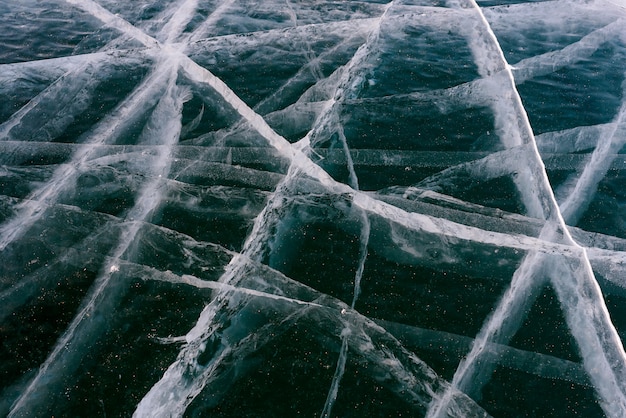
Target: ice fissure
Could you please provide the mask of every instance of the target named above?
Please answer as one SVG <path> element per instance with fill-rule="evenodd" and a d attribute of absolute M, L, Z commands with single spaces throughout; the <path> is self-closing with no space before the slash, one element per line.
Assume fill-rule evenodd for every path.
<path fill-rule="evenodd" d="M 145 0 L 128 4 L 111 0 L 48 0 L 1 5 L 0 21 L 14 37 L 0 36 L 0 165 L 0 333 L 3 339 L 0 396 L 0 413 L 9 416 L 362 416 L 493 417 L 506 416 L 626 416 L 626 361 L 623 310 L 626 302 L 624 208 L 624 74 L 626 9 L 608 0 L 321 1 Z"/>

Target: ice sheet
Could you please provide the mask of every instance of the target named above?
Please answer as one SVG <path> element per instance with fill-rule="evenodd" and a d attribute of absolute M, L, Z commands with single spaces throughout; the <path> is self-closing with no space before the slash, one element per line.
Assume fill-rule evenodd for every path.
<path fill-rule="evenodd" d="M 49 415 L 132 416 L 430 416 L 626 416 L 626 363 L 623 306 L 626 302 L 624 214 L 624 75 L 626 9 L 616 2 L 563 0 L 542 2 L 409 1 L 373 2 L 148 0 L 128 4 L 104 0 L 62 0 L 0 5 L 0 23 L 43 37 L 22 54 L 1 36 L 0 90 L 6 98 L 0 113 L 0 331 L 4 339 L 0 412 L 12 417 Z M 49 28 L 67 27 L 46 38 Z"/>

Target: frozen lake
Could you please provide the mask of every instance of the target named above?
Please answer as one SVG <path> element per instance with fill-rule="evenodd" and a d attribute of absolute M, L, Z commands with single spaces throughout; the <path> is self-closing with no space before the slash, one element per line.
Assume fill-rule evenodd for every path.
<path fill-rule="evenodd" d="M 0 415 L 12 417 L 598 417 L 624 418 L 626 414 L 626 6 L 625 0 L 479 1 L 470 0 L 340 1 L 310 0 L 0 0 L 0 405 Z"/>

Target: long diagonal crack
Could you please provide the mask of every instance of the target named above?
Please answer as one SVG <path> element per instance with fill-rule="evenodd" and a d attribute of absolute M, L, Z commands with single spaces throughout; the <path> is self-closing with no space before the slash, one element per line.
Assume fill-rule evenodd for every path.
<path fill-rule="evenodd" d="M 193 32 L 184 33 L 197 11 L 199 0 L 179 0 L 160 15 L 161 30 L 154 37 L 92 0 L 65 0 L 122 33 L 122 39 L 137 39 L 144 48 L 122 51 L 124 55 L 143 54 L 157 63 L 135 91 L 77 145 L 50 144 L 50 155 L 69 155 L 69 162 L 55 167 L 49 180 L 13 207 L 14 214 L 0 226 L 0 251 L 17 241 L 51 208 L 58 208 L 62 195 L 74 184 L 81 169 L 127 160 L 146 147 L 151 153 L 133 205 L 122 219 L 111 218 L 120 234 L 82 306 L 34 378 L 10 410 L 13 417 L 40 411 L 56 380 L 69 377 L 99 323 L 91 314 L 111 309 L 123 286 L 120 268 L 153 273 L 154 279 L 214 290 L 212 302 L 206 305 L 194 327 L 184 337 L 166 338 L 162 342 L 185 343 L 177 359 L 139 403 L 134 416 L 181 416 L 203 389 L 215 390 L 228 380 L 222 369 L 239 357 L 244 358 L 268 342 L 271 336 L 306 320 L 310 311 L 325 319 L 322 333 L 341 338 L 337 361 L 321 416 L 331 416 L 348 360 L 387 366 L 388 388 L 411 399 L 431 417 L 486 415 L 470 398 L 476 399 L 508 344 L 544 286 L 551 284 L 560 300 L 571 333 L 577 341 L 589 381 L 577 377 L 581 371 L 568 362 L 558 365 L 582 384 L 594 387 L 606 416 L 620 417 L 626 414 L 626 353 L 610 318 L 591 264 L 623 289 L 612 266 L 625 257 L 610 246 L 622 244 L 607 239 L 599 249 L 588 245 L 596 238 L 568 226 L 577 223 L 624 144 L 624 103 L 610 124 L 545 136 L 545 147 L 558 146 L 559 135 L 585 136 L 584 144 L 570 140 L 570 154 L 589 143 L 595 148 L 582 170 L 559 190 L 560 207 L 549 183 L 539 149 L 515 85 L 588 57 L 624 26 L 622 19 L 606 25 L 563 49 L 521 61 L 516 68 L 509 66 L 481 8 L 472 0 L 450 1 L 452 9 L 436 8 L 435 19 L 445 19 L 447 15 L 473 22 L 458 28 L 470 47 L 480 79 L 440 91 L 404 95 L 403 99 L 434 101 L 439 106 L 462 109 L 470 103 L 490 106 L 498 136 L 506 150 L 488 155 L 458 155 L 466 160 L 451 167 L 444 159 L 438 163 L 449 168 L 425 179 L 419 186 L 436 188 L 442 181 L 459 185 L 464 177 L 483 180 L 504 176 L 512 177 L 529 217 L 513 220 L 523 233 L 482 229 L 477 223 L 455 222 L 456 211 L 413 212 L 410 200 L 429 192 L 417 187 L 404 189 L 401 205 L 397 196 L 360 191 L 356 168 L 359 150 L 350 150 L 340 115 L 344 105 L 392 103 L 402 95 L 358 99 L 369 61 L 375 60 L 380 27 L 394 1 L 387 4 L 378 18 L 359 18 L 359 32 L 370 35 L 347 63 L 324 80 L 320 64 L 326 55 L 315 56 L 307 39 L 302 37 L 302 52 L 309 62 L 279 89 L 251 109 L 225 82 L 190 58 L 191 44 L 201 40 L 236 2 L 223 1 Z M 191 97 L 188 90 L 179 86 L 180 77 L 197 86 L 209 86 L 240 120 L 222 131 L 244 128 L 257 132 L 290 166 L 286 175 L 274 173 L 264 190 L 274 190 L 255 220 L 240 253 L 235 253 L 218 281 L 210 283 L 192 275 L 180 275 L 134 264 L 135 240 L 154 215 L 174 181 L 204 161 L 179 155 L 193 154 L 198 147 L 178 145 L 184 130 L 182 104 Z M 371 319 L 356 312 L 372 234 L 370 217 L 381 218 L 393 225 L 445 239 L 524 251 L 524 256 L 507 289 L 471 345 L 449 384 L 436 376 L 432 370 Z M 253 264 L 263 263 L 272 246 L 273 234 L 304 182 L 313 182 L 326 193 L 345 197 L 353 207 L 352 220 L 361 226 L 351 305 L 285 280 L 272 286 L 256 276 Z M 312 76 L 328 95 L 327 100 L 309 104 L 304 93 L 300 99 L 315 116 L 308 134 L 299 142 L 292 145 L 266 122 L 280 118 L 280 111 L 261 116 L 261 109 L 274 111 L 290 92 L 291 87 Z M 2 146 L 11 150 L 11 132 L 17 132 L 27 114 L 35 115 L 39 101 L 54 101 L 56 91 L 81 75 L 83 69 L 102 64 L 107 52 L 55 61 L 49 76 L 58 80 L 0 126 Z M 333 157 L 349 171 L 348 185 L 336 181 L 310 158 L 311 147 L 328 140 L 332 132 L 341 149 L 333 152 L 320 151 L 329 162 Z M 146 101 L 156 107 L 137 144 L 115 155 L 108 155 L 108 147 L 117 147 L 116 140 L 142 111 Z M 282 316 L 282 320 L 258 325 L 257 332 L 236 315 L 227 326 L 218 317 L 232 311 L 249 312 L 261 299 Z M 243 152 L 227 148 L 202 151 L 202 156 L 230 166 Z M 1 157 L 10 164 L 42 150 L 33 143 Z M 472 210 L 467 203 L 439 195 L 450 209 Z M 408 17 L 431 11 L 429 7 L 399 5 Z M 287 12 L 295 28 L 300 23 L 295 6 L 287 1 Z M 87 83 L 74 86 L 93 91 L 94 78 L 86 74 Z M 309 299 L 289 295 L 294 287 L 310 295 Z M 204 106 L 188 129 L 192 130 L 203 117 Z M 21 287 L 1 292 L 0 299 L 25 288 Z M 81 113 L 80 102 L 70 104 L 73 114 Z M 374 339 L 385 341 L 391 351 L 373 344 Z M 14 71 L 31 71 L 29 66 L 13 66 Z M 249 34 L 252 38 L 265 35 L 272 30 Z M 366 158 L 386 160 L 385 154 Z"/>

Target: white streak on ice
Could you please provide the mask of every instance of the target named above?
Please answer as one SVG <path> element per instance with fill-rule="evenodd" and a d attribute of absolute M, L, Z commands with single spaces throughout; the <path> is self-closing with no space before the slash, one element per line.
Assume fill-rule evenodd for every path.
<path fill-rule="evenodd" d="M 563 215 L 571 225 L 575 225 L 588 207 L 597 189 L 599 182 L 604 178 L 617 154 L 623 147 L 626 142 L 626 101 L 622 105 L 612 125 L 612 129 L 599 143 L 592 154 L 590 159 L 585 166 L 584 171 L 576 181 L 574 189 L 565 193 L 569 196 L 560 204 Z M 622 92 L 626 93 L 626 89 Z"/>
<path fill-rule="evenodd" d="M 157 48 L 160 46 L 159 42 L 131 24 L 122 18 L 110 12 L 92 0 L 64 0 L 70 4 L 79 7 L 96 18 L 100 20 L 108 26 L 119 30 L 123 33 L 127 34 L 138 40 L 145 46 L 149 48 Z"/>
<path fill-rule="evenodd" d="M 205 386 L 214 371 L 231 349 L 230 344 L 226 346 L 212 358 L 208 364 L 204 366 L 198 363 L 199 356 L 204 352 L 208 340 L 218 327 L 213 320 L 216 314 L 228 304 L 239 306 L 246 302 L 242 301 L 235 301 L 230 290 L 217 295 L 213 301 L 204 308 L 196 324 L 186 335 L 187 344 L 181 351 L 177 359 L 168 369 L 163 376 L 142 399 L 134 413 L 133 417 L 166 417 L 181 416 L 187 407 Z M 281 210 L 291 182 L 298 178 L 301 173 L 295 166 L 291 166 L 289 171 L 264 208 L 255 219 L 252 230 L 245 241 L 241 254 L 237 254 L 230 260 L 218 282 L 226 287 L 238 287 L 238 282 L 246 278 L 249 260 L 258 261 L 264 255 L 264 248 L 271 236 L 273 227 L 280 219 L 274 213 Z"/>
<path fill-rule="evenodd" d="M 16 135 L 11 132 L 16 128 L 21 127 L 32 111 L 33 112 L 45 107 L 47 112 L 60 106 L 59 112 L 58 119 L 66 122 L 53 121 L 54 125 L 45 132 L 47 138 L 19 138 L 23 140 L 42 140 L 53 139 L 63 132 L 76 114 L 82 112 L 88 104 L 88 99 L 81 95 L 81 91 L 86 90 L 92 91 L 102 81 L 93 74 L 101 73 L 105 64 L 105 60 L 109 58 L 108 54 L 90 54 L 82 59 L 63 63 L 72 67 L 43 91 L 16 112 L 6 121 L 0 125 L 0 141 L 14 140 Z M 11 71 L 11 68 L 7 68 L 7 73 L 16 76 L 21 73 Z M 72 103 L 65 103 L 70 96 Z M 43 130 L 41 126 L 37 126 L 38 131 Z M 82 102 L 77 107 L 76 101 Z M 45 121 L 42 125 L 47 128 Z M 83 99 L 78 101 L 79 97 Z"/>
<path fill-rule="evenodd" d="M 379 214 L 389 219 L 393 219 L 399 223 L 405 225 L 412 222 L 408 222 L 406 213 L 397 209 L 371 199 L 366 195 L 359 193 L 354 193 L 354 203 L 358 206 L 377 214 Z M 434 226 L 436 222 L 434 219 L 427 220 L 414 214 L 410 214 L 413 222 L 417 221 L 419 224 L 412 224 L 411 228 L 433 231 L 437 230 L 439 234 L 464 238 L 469 240 L 477 235 L 468 231 L 465 237 L 460 234 L 466 227 L 454 225 L 457 230 L 440 229 Z M 539 248 L 541 252 L 556 245 L 560 249 L 553 251 L 547 250 L 551 253 L 564 255 L 570 253 L 576 258 L 579 257 L 586 259 L 584 252 L 581 247 L 575 246 L 570 237 L 568 245 L 550 244 L 541 240 L 537 240 L 537 246 L 527 246 L 528 251 Z M 545 169 L 535 171 L 544 174 L 537 180 L 545 194 L 541 206 L 552 216 L 556 216 L 557 220 L 561 218 L 559 224 L 564 225 L 550 189 L 545 178 Z M 494 237 L 492 242 L 496 245 L 510 245 L 516 248 L 520 243 L 514 243 L 515 239 L 507 235 L 489 234 Z M 285 143 L 278 137 L 274 136 L 275 134 L 267 133 L 272 138 L 272 142 L 280 150 L 284 149 Z M 616 354 L 618 359 L 621 357 L 620 352 L 624 353 L 615 332 L 611 336 L 614 338 L 612 342 L 618 350 Z M 330 181 L 326 175 L 322 175 L 323 183 L 332 189 L 342 188 L 342 186 Z M 524 128 L 527 132 L 531 132 L 524 112 L 521 110 L 523 116 L 521 121 L 525 121 Z M 535 146 L 534 160 L 538 166 L 543 167 Z M 292 160 L 300 162 L 305 168 L 310 162 L 310 160 L 301 158 L 295 159 Z M 308 172 L 315 177 L 315 169 L 312 169 Z M 248 120 L 254 120 L 251 114 Z M 566 236 L 568 235 L 566 228 L 564 232 Z M 529 193 L 531 198 L 536 195 Z M 260 128 L 265 129 L 262 123 Z M 402 215 L 393 213 L 397 211 Z M 534 145 L 534 140 L 529 143 Z M 530 133 L 530 139 L 532 139 L 532 133 Z M 260 133 L 263 130 L 259 129 Z M 613 372 L 609 371 L 610 375 Z M 517 99 L 519 102 L 519 95 Z"/>
<path fill-rule="evenodd" d="M 593 328 L 588 321 L 575 330 L 585 360 L 585 364 L 603 399 L 605 411 L 614 416 L 624 412 L 623 385 L 611 369 L 611 364 L 617 367 L 615 373 L 621 375 L 625 357 L 620 341 L 610 321 L 584 251 L 571 240 L 550 190 L 539 155 L 536 153 L 529 172 L 530 188 L 518 182 L 530 213 L 540 218 L 546 218 L 556 223 L 566 238 L 566 245 L 542 243 L 543 248 L 554 249 L 554 253 L 563 256 L 567 254 L 580 258 L 580 273 L 574 276 L 583 283 L 571 289 L 572 283 L 564 284 L 554 281 L 562 302 L 572 297 L 578 297 L 582 287 L 593 303 L 589 305 L 586 299 L 581 306 L 586 309 L 571 308 L 576 312 L 568 312 L 570 327 L 585 319 L 576 315 L 589 309 L 594 313 L 593 324 L 598 324 L 601 335 L 595 335 L 595 341 L 588 340 L 581 331 Z M 411 216 L 406 221 L 406 212 L 393 208 L 351 188 L 336 183 L 317 167 L 301 152 L 293 148 L 270 128 L 260 116 L 249 108 L 222 81 L 181 54 L 179 59 L 188 76 L 193 80 L 211 85 L 240 114 L 277 149 L 291 160 L 294 166 L 308 175 L 318 180 L 332 191 L 352 194 L 356 205 L 368 211 L 414 228 L 424 228 L 446 236 L 456 236 L 458 232 L 465 231 L 469 240 L 472 235 L 471 230 L 452 223 L 440 223 L 429 217 Z M 504 79 L 510 81 L 514 102 L 512 106 L 513 111 L 508 110 L 498 118 L 498 126 L 504 136 L 513 138 L 512 144 L 529 143 L 536 146 L 513 82 L 510 66 L 506 64 L 494 36 L 476 3 L 470 4 L 478 11 L 488 35 L 495 42 L 496 50 L 488 41 L 474 49 L 489 52 L 484 67 L 486 76 L 497 78 L 497 72 L 505 72 Z M 137 30 L 123 20 L 116 18 L 94 3 L 85 1 L 79 3 L 83 8 L 110 25 L 134 36 L 149 47 L 159 46 L 155 40 Z M 215 311 L 205 310 L 196 327 L 187 336 L 192 339 L 207 335 L 206 325 L 211 323 L 211 318 Z M 247 243 L 252 252 L 260 251 L 258 238 L 265 235 L 257 231 Z M 493 234 L 493 244 L 504 244 L 512 241 L 510 236 Z M 453 397 L 456 388 L 450 387 L 444 397 L 446 402 Z M 229 349 L 225 349 L 212 364 L 216 365 Z M 232 277 L 232 270 L 225 278 L 227 283 Z M 475 54 L 479 61 L 485 57 Z M 78 5 L 78 0 L 67 0 Z M 502 325 L 501 318 L 494 323 Z M 463 379 L 454 375 L 457 382 Z M 235 259 L 233 268 L 239 265 Z M 539 179 L 532 176 L 540 173 Z M 480 347 L 481 340 L 474 345 Z M 474 360 L 470 355 L 468 363 Z M 142 210 L 141 214 L 150 213 Z M 486 39 L 479 38 L 480 43 Z"/>
<path fill-rule="evenodd" d="M 72 186 L 76 180 L 77 172 L 83 164 L 90 160 L 100 145 L 109 144 L 132 123 L 137 115 L 146 104 L 155 101 L 156 92 L 162 88 L 166 74 L 153 71 L 121 104 L 88 135 L 88 140 L 75 151 L 69 163 L 61 165 L 57 168 L 49 181 L 29 195 L 27 199 L 17 206 L 16 214 L 0 226 L 0 251 L 17 239 L 21 238 L 26 231 L 44 214 L 47 207 L 57 202 L 61 194 Z"/>
<path fill-rule="evenodd" d="M 520 84 L 531 79 L 552 73 L 579 61 L 588 58 L 604 44 L 609 41 L 615 39 L 626 31 L 626 20 L 620 19 L 609 24 L 586 35 L 578 41 L 569 45 L 564 48 L 522 60 L 514 65 L 513 73 L 516 83 Z"/>
<path fill-rule="evenodd" d="M 497 40 L 484 16 L 478 6 L 472 7 L 470 1 L 461 1 L 462 7 L 467 9 L 468 18 L 477 22 L 473 24 L 461 26 L 477 65 L 479 74 L 485 78 L 485 87 L 493 99 L 491 106 L 494 116 L 494 123 L 497 134 L 505 148 L 529 145 L 534 148 L 535 153 L 525 161 L 527 167 L 519 171 L 513 179 L 520 193 L 527 212 L 531 216 L 543 219 L 558 220 L 560 215 L 554 211 L 555 207 L 551 205 L 551 190 L 544 175 L 538 175 L 546 171 L 537 150 L 533 134 L 519 95 L 516 89 L 510 66 L 508 66 Z"/>
<path fill-rule="evenodd" d="M 326 400 L 325 404 L 320 416 L 323 418 L 331 416 L 332 408 L 337 397 L 340 383 L 344 375 L 348 352 L 348 340 L 351 332 L 349 327 L 345 327 L 341 335 L 342 342 L 337 363 L 336 368 Z M 370 232 L 370 222 L 367 213 L 361 212 L 362 222 L 360 241 L 359 260 L 355 274 L 355 282 L 352 302 L 350 306 L 353 311 L 361 291 L 361 281 L 364 270 L 367 257 Z M 343 309 L 340 314 L 346 314 Z"/>
<path fill-rule="evenodd" d="M 594 149 L 597 145 L 600 138 L 610 133 L 613 128 L 612 123 L 588 126 L 582 126 L 561 131 L 547 132 L 536 136 L 537 145 L 542 154 L 555 153 L 568 153 L 572 154 L 583 151 Z"/>
<path fill-rule="evenodd" d="M 344 374 L 349 344 L 348 343 L 348 337 L 350 332 L 350 328 L 345 328 L 344 332 L 342 332 L 342 341 L 338 359 L 335 371 L 325 403 L 324 407 L 320 415 L 321 418 L 327 418 L 331 416 L 331 411 L 338 394 L 339 385 Z"/>
<path fill-rule="evenodd" d="M 368 70 L 367 66 L 368 60 L 374 60 L 376 56 L 382 23 L 394 2 L 390 1 L 385 7 L 380 17 L 373 23 L 366 41 L 358 49 L 347 64 L 343 68 L 333 98 L 329 100 L 321 114 L 318 118 L 313 129 L 307 133 L 305 139 L 313 148 L 320 143 L 328 141 L 332 135 L 336 134 L 345 154 L 349 176 L 349 184 L 353 189 L 358 190 L 358 180 L 341 120 L 341 109 L 344 101 L 357 98 L 365 82 L 365 76 Z"/>
<path fill-rule="evenodd" d="M 198 0 L 182 0 L 182 4 L 178 5 L 174 14 L 162 29 L 156 39 L 162 39 L 163 44 L 170 44 L 176 41 L 185 29 L 185 27 L 193 17 L 198 5 Z"/>
<path fill-rule="evenodd" d="M 312 63 L 309 67 L 312 74 L 318 81 L 324 78 L 324 76 L 315 53 L 311 47 L 311 44 L 307 38 L 302 39 L 303 48 L 303 52 L 306 58 L 307 62 Z M 298 26 L 298 17 L 296 11 L 292 5 L 289 0 L 285 0 L 286 5 L 294 28 Z"/>
<path fill-rule="evenodd" d="M 233 286 L 223 282 L 206 280 L 188 274 L 180 275 L 175 274 L 169 271 L 163 271 L 146 266 L 142 266 L 127 262 L 121 262 L 117 260 L 121 267 L 119 268 L 135 268 L 139 269 L 147 275 L 142 276 L 147 280 L 155 280 L 188 285 L 197 288 L 203 288 L 217 290 L 223 292 L 238 292 L 246 295 L 305 306 L 311 306 L 320 308 L 324 306 L 314 302 L 296 299 L 243 287 L 239 286 Z"/>
<path fill-rule="evenodd" d="M 390 1 L 385 7 L 379 19 L 375 22 L 365 43 L 358 49 L 349 62 L 344 68 L 333 98 L 327 105 L 324 112 L 318 118 L 314 127 L 305 137 L 304 142 L 315 146 L 318 136 L 325 137 L 334 131 L 338 138 L 346 158 L 349 175 L 349 184 L 355 190 L 359 190 L 358 181 L 350 151 L 340 118 L 341 104 L 347 99 L 356 98 L 365 81 L 366 63 L 376 52 L 382 23 L 394 2 Z M 322 412 L 321 417 L 330 417 L 333 406 L 338 394 L 339 386 L 344 374 L 348 351 L 348 345 L 349 329 L 341 334 L 342 343 L 335 371 Z M 355 274 L 355 280 L 353 296 L 351 307 L 354 308 L 359 296 L 361 280 L 365 265 L 370 232 L 370 224 L 367 214 L 362 213 L 362 228 L 360 240 L 361 245 L 357 270 Z"/>
<path fill-rule="evenodd" d="M 626 354 L 615 329 L 610 321 L 608 313 L 584 249 L 576 244 L 569 233 L 550 187 L 526 116 L 515 88 L 510 66 L 508 66 L 496 39 L 478 5 L 472 0 L 468 0 L 465 7 L 475 10 L 485 29 L 487 38 L 499 53 L 488 59 L 495 59 L 503 63 L 514 99 L 514 107 L 523 128 L 527 137 L 534 149 L 535 163 L 541 170 L 531 170 L 535 174 L 542 174 L 535 189 L 531 190 L 517 182 L 526 204 L 530 203 L 535 196 L 542 195 L 543 217 L 556 223 L 554 227 L 561 230 L 567 244 L 579 251 L 581 268 L 573 270 L 566 268 L 562 271 L 549 273 L 566 314 L 566 317 L 579 345 L 586 369 L 602 400 L 602 407 L 609 416 L 620 417 L 626 414 L 626 403 L 624 385 L 624 369 L 626 365 Z M 454 376 L 451 387 L 430 405 L 427 417 L 441 418 L 447 414 L 447 405 L 452 395 L 452 388 L 463 390 L 476 390 L 482 386 L 484 377 L 475 382 L 478 362 L 485 352 L 486 344 L 490 341 L 507 341 L 512 335 L 517 325 L 503 328 L 510 310 L 517 312 L 523 309 L 524 289 L 526 293 L 538 285 L 531 282 L 538 272 L 534 270 L 544 265 L 542 260 L 529 261 L 539 256 L 535 253 L 531 253 L 520 267 L 510 286 L 493 314 L 488 318 L 472 346 L 472 350 L 460 364 Z M 593 311 L 599 327 L 589 336 L 585 336 L 573 323 L 586 320 L 580 317 L 581 312 Z M 584 309 L 577 309 L 566 302 L 579 298 L 583 299 L 581 291 L 585 287 L 586 300 Z M 580 283 L 575 289 L 564 286 L 563 281 L 573 279 Z M 547 239 L 554 239 L 554 232 L 546 228 L 541 235 Z M 556 269 L 566 260 L 563 256 L 559 263 L 555 263 L 549 268 Z M 485 74 L 498 70 L 501 66 L 497 65 L 489 69 Z M 497 119 L 500 111 L 493 109 Z M 479 66 L 482 59 L 479 54 L 478 62 Z"/>
<path fill-rule="evenodd" d="M 143 141 L 153 141 L 157 137 L 165 147 L 160 148 L 159 158 L 151 168 L 155 177 L 143 189 L 135 205 L 127 215 L 127 224 L 118 240 L 118 246 L 114 249 L 109 262 L 105 265 L 101 274 L 95 281 L 91 291 L 78 312 L 46 360 L 41 366 L 38 373 L 12 407 L 9 417 L 39 415 L 41 406 L 37 403 L 46 397 L 41 395 L 45 391 L 58 391 L 54 383 L 72 373 L 71 369 L 78 365 L 72 358 L 80 354 L 83 345 L 89 343 L 100 320 L 99 306 L 113 294 L 119 293 L 122 286 L 111 284 L 118 269 L 117 260 L 130 255 L 126 253 L 134 242 L 143 221 L 149 218 L 161 200 L 161 176 L 167 175 L 171 163 L 170 150 L 179 137 L 181 127 L 182 105 L 188 94 L 176 86 L 178 63 L 174 61 L 166 62 L 155 71 L 169 81 L 166 92 L 159 102 L 143 134 Z"/>
<path fill-rule="evenodd" d="M 214 10 L 202 24 L 195 29 L 193 33 L 189 35 L 189 37 L 183 41 L 187 46 L 195 42 L 199 41 L 214 29 L 219 20 L 228 10 L 235 2 L 235 0 L 225 0 Z"/>

